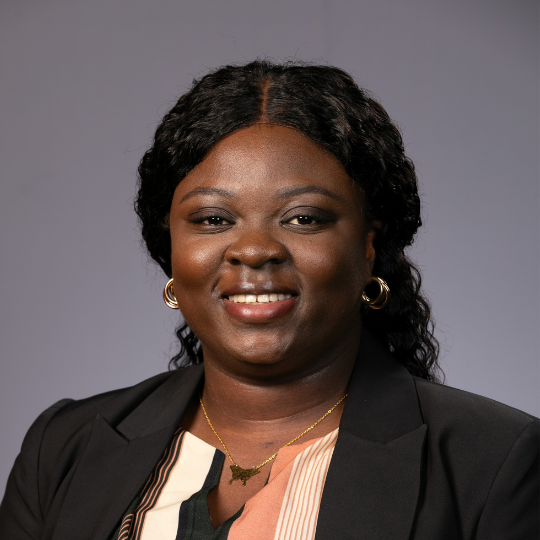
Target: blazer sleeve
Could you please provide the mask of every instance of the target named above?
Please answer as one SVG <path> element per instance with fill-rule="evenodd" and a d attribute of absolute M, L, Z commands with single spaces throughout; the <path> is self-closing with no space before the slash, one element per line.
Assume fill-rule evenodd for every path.
<path fill-rule="evenodd" d="M 540 536 L 540 527 L 539 520 L 540 516 L 539 485 L 540 481 L 539 460 L 539 448 L 540 444 L 539 421 L 534 419 L 525 429 L 516 441 L 499 471 L 493 483 L 478 525 L 476 540 L 538 540 Z"/>
<path fill-rule="evenodd" d="M 4 497 L 0 506 L 0 538 L 12 540 L 38 540 L 41 536 L 44 516 L 41 507 L 39 489 L 39 458 L 42 439 L 48 424 L 55 414 L 64 406 L 74 400 L 65 399 L 56 403 L 43 412 L 36 420 L 30 428 L 24 439 L 20 453 L 16 459 L 8 480 Z"/>

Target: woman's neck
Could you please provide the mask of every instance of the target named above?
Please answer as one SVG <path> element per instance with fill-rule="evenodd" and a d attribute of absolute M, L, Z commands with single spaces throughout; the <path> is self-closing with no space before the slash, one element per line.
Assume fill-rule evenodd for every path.
<path fill-rule="evenodd" d="M 259 366 L 259 377 L 256 369 L 250 368 L 247 375 L 224 368 L 222 364 L 205 357 L 205 382 L 203 396 L 204 403 L 212 417 L 212 421 L 218 424 L 229 426 L 233 425 L 242 430 L 248 425 L 263 424 L 267 425 L 303 421 L 325 412 L 346 393 L 357 352 L 358 343 L 354 343 L 333 357 L 322 359 L 302 371 L 284 376 L 266 377 L 265 366 Z"/>

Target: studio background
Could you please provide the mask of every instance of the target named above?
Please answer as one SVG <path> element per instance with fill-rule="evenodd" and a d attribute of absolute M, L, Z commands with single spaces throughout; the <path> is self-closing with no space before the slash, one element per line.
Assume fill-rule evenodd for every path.
<path fill-rule="evenodd" d="M 326 62 L 346 69 L 363 85 L 373 91 L 403 131 L 408 154 L 416 164 L 423 195 L 425 223 L 410 253 L 423 270 L 425 290 L 433 303 L 447 384 L 483 395 L 539 416 L 539 162 L 539 58 L 538 5 L 534 0 L 272 0 L 155 0 L 148 2 L 129 0 L 0 1 L 0 175 L 0 304 L 0 494 L 27 428 L 42 410 L 63 397 L 79 398 L 133 384 L 167 369 L 168 360 L 177 347 L 173 332 L 178 316 L 164 305 L 161 296 L 166 279 L 141 250 L 136 218 L 132 209 L 138 161 L 149 144 L 158 121 L 196 77 L 217 66 L 264 56 Z"/>

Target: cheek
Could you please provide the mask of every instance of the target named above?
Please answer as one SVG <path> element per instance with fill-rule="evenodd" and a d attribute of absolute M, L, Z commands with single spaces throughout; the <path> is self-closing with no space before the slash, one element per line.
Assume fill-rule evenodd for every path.
<path fill-rule="evenodd" d="M 207 289 L 213 282 L 212 278 L 220 264 L 221 260 L 221 252 L 213 247 L 212 239 L 194 239 L 181 241 L 173 237 L 172 246 L 172 270 L 174 281 L 174 289 L 179 295 L 188 296 L 200 290 Z"/>
<path fill-rule="evenodd" d="M 308 243 L 304 244 L 304 249 L 298 254 L 296 262 L 302 276 L 309 277 L 309 281 L 306 285 L 313 289 L 317 289 L 327 301 L 333 301 L 326 296 L 331 296 L 335 299 L 345 297 L 347 302 L 358 303 L 363 289 L 364 278 L 366 263 L 363 244 L 358 238 L 351 238 L 348 240 L 329 242 L 322 245 L 314 245 L 310 247 Z"/>

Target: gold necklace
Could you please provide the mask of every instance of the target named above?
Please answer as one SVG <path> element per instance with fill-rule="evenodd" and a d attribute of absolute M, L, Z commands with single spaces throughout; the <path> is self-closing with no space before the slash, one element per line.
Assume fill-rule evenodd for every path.
<path fill-rule="evenodd" d="M 259 465 L 253 468 L 243 469 L 237 465 L 229 452 L 225 444 L 213 426 L 208 416 L 202 400 L 202 396 L 200 396 L 200 402 L 203 412 L 210 427 L 222 445 L 226 453 L 233 465 L 230 466 L 232 473 L 232 477 L 229 484 L 236 480 L 240 480 L 245 487 L 247 481 L 253 476 L 260 473 L 260 469 L 265 465 L 271 461 L 277 456 L 279 451 L 275 453 L 269 458 Z M 317 421 L 299 435 L 283 446 L 286 447 L 290 445 L 305 435 L 331 414 L 338 405 L 345 400 L 348 394 L 345 394 L 342 398 Z"/>

